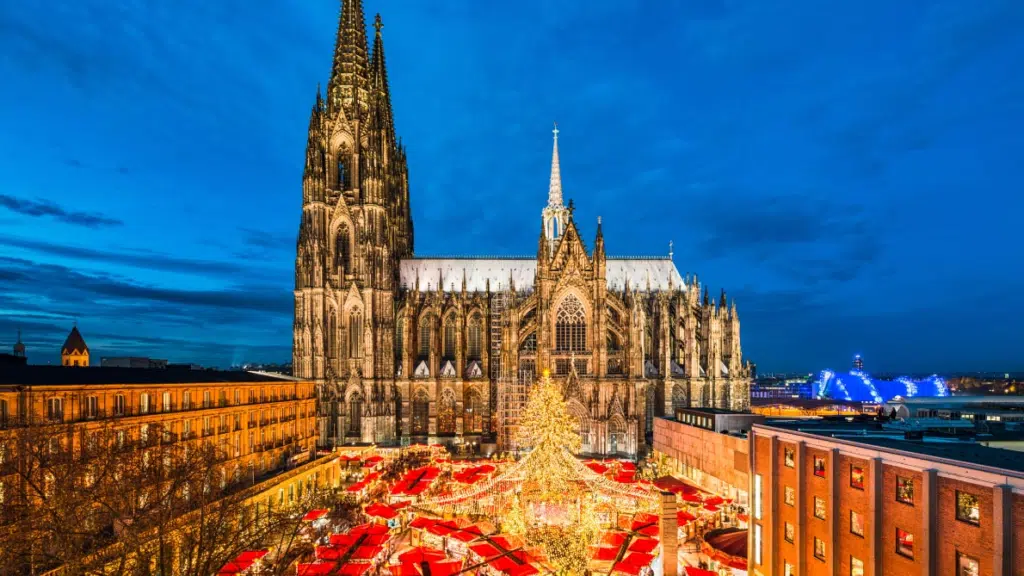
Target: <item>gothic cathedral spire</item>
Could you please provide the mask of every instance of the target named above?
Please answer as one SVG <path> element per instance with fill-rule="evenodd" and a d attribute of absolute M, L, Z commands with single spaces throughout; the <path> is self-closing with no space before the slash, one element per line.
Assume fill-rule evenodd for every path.
<path fill-rule="evenodd" d="M 559 131 L 556 123 L 553 130 L 553 147 L 549 188 L 548 202 L 542 211 L 543 235 L 547 238 L 549 245 L 549 253 L 553 254 L 558 241 L 564 233 L 571 213 L 571 209 L 567 209 L 563 202 L 558 145 L 558 137 Z"/>
<path fill-rule="evenodd" d="M 364 14 L 361 0 L 342 0 L 331 74 L 327 89 L 328 104 L 334 110 L 340 103 L 347 107 L 357 100 L 365 100 L 365 91 L 369 83 L 368 72 L 369 57 Z"/>

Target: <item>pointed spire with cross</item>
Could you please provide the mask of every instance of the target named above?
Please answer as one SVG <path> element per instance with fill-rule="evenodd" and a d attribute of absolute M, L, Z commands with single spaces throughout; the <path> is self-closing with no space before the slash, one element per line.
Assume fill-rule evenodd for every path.
<path fill-rule="evenodd" d="M 560 171 L 558 144 L 558 136 L 559 132 L 556 121 L 553 130 L 553 148 L 551 168 L 549 188 L 549 195 L 548 206 L 553 207 L 563 207 L 562 190 Z"/>

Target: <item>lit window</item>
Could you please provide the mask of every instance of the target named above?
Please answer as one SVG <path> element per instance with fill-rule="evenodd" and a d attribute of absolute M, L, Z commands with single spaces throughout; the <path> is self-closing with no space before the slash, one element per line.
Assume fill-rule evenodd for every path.
<path fill-rule="evenodd" d="M 784 562 L 784 576 L 795 576 L 796 573 L 793 565 L 787 562 Z"/>
<path fill-rule="evenodd" d="M 754 552 L 755 564 L 762 564 L 762 526 L 759 524 L 754 524 L 754 546 L 755 544 Z"/>
<path fill-rule="evenodd" d="M 795 528 L 793 524 L 786 522 L 784 525 L 784 538 L 788 543 L 793 543 L 795 539 Z"/>
<path fill-rule="evenodd" d="M 824 520 L 826 519 L 826 505 L 824 499 L 816 496 L 814 499 L 814 517 Z"/>
<path fill-rule="evenodd" d="M 787 485 L 784 490 L 784 504 L 791 506 L 795 506 L 795 489 Z"/>
<path fill-rule="evenodd" d="M 912 534 L 896 527 L 896 553 L 911 559 L 913 558 L 913 543 L 914 539 Z"/>
<path fill-rule="evenodd" d="M 814 558 L 824 561 L 826 552 L 825 551 L 825 542 L 815 536 L 814 541 Z"/>
<path fill-rule="evenodd" d="M 850 515 L 850 532 L 855 535 L 863 537 L 864 535 L 864 520 L 862 515 L 855 511 L 851 510 Z"/>
<path fill-rule="evenodd" d="M 813 459 L 813 468 L 815 476 L 824 478 L 826 476 L 825 469 L 825 458 L 816 456 Z"/>
<path fill-rule="evenodd" d="M 762 519 L 762 478 L 760 474 L 755 475 L 754 490 L 754 515 L 756 519 Z"/>
<path fill-rule="evenodd" d="M 956 518 L 961 521 L 976 525 L 980 525 L 980 508 L 977 496 L 964 492 L 956 491 L 957 508 L 956 509 Z"/>
<path fill-rule="evenodd" d="M 851 487 L 861 490 L 865 489 L 864 488 L 864 471 L 863 467 L 851 465 L 851 472 L 850 483 Z"/>
<path fill-rule="evenodd" d="M 786 447 L 784 450 L 784 465 L 791 468 L 795 467 L 795 449 Z"/>
<path fill-rule="evenodd" d="M 980 564 L 978 560 L 957 551 L 957 567 L 956 576 L 980 576 Z"/>
<path fill-rule="evenodd" d="M 864 576 L 864 564 L 862 560 L 856 558 L 851 556 L 850 565 L 850 576 Z"/>
<path fill-rule="evenodd" d="M 902 503 L 913 505 L 914 503 L 914 488 L 912 479 L 897 476 L 896 481 L 896 500 Z"/>
<path fill-rule="evenodd" d="M 557 310 L 555 331 L 556 341 L 556 350 L 562 352 L 582 352 L 586 350 L 586 323 L 585 310 L 579 299 L 574 295 L 570 294 L 562 302 Z"/>

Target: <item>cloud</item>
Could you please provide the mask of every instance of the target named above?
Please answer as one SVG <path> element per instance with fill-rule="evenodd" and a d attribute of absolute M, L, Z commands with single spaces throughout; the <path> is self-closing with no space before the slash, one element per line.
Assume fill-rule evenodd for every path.
<path fill-rule="evenodd" d="M 0 194 L 0 205 L 13 212 L 32 217 L 51 217 L 59 221 L 70 224 L 90 228 L 110 227 L 123 225 L 123 221 L 96 213 L 73 211 L 67 210 L 52 201 L 41 199 L 32 200 L 4 194 Z"/>
<path fill-rule="evenodd" d="M 208 365 L 228 366 L 237 362 L 265 359 L 286 360 L 289 354 L 293 300 L 287 287 L 242 282 L 211 289 L 188 289 L 175 286 L 153 286 L 108 273 L 85 272 L 54 264 L 38 263 L 18 258 L 0 256 L 0 340 L 22 328 L 27 343 L 37 351 L 29 357 L 33 363 L 55 361 L 58 348 L 65 337 L 73 318 L 78 318 L 95 356 L 146 355 L 198 362 Z"/>
<path fill-rule="evenodd" d="M 186 258 L 147 251 L 100 250 L 89 248 L 59 244 L 0 234 L 0 246 L 7 246 L 29 250 L 47 255 L 106 264 L 113 264 L 153 270 L 186 273 L 210 274 L 220 276 L 253 275 L 258 273 L 250 263 L 243 264 L 230 261 L 226 261 Z"/>

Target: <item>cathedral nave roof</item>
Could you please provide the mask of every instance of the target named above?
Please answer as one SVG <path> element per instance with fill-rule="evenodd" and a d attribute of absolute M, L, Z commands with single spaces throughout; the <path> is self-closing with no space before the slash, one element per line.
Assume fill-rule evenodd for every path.
<path fill-rule="evenodd" d="M 498 257 L 466 258 L 441 258 L 403 259 L 400 264 L 400 281 L 402 286 L 410 289 L 415 288 L 418 277 L 420 291 L 436 290 L 439 279 L 443 284 L 443 292 L 461 291 L 464 277 L 467 291 L 486 291 L 489 280 L 490 290 L 495 291 L 507 289 L 510 277 L 517 290 L 529 290 L 533 288 L 537 264 L 536 258 L 502 258 Z M 668 258 L 607 258 L 606 263 L 606 282 L 609 290 L 622 291 L 628 281 L 632 289 L 643 291 L 649 286 L 654 290 L 682 289 L 684 282 L 673 261 Z"/>

